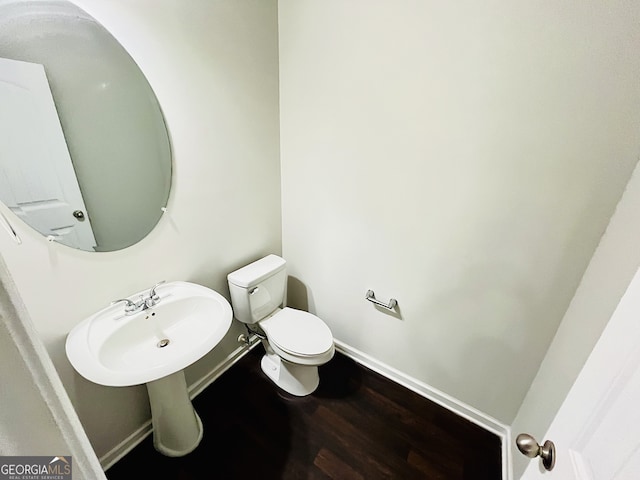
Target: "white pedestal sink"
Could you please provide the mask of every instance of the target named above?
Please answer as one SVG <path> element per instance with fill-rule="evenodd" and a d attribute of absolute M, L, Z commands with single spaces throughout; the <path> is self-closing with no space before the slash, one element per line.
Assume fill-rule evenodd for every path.
<path fill-rule="evenodd" d="M 156 450 L 168 456 L 182 456 L 194 450 L 201 441 L 203 433 L 202 422 L 193 407 L 188 394 L 187 387 L 183 370 L 147 383 L 152 415 L 152 423 L 154 435 L 153 439 Z"/>
<path fill-rule="evenodd" d="M 172 282 L 158 286 L 156 290 L 159 299 L 155 305 L 147 308 L 137 300 L 149 293 L 145 291 L 129 297 L 132 302 L 141 304 L 138 312 L 127 314 L 123 303 L 109 306 L 81 322 L 69 333 L 66 343 L 67 356 L 75 369 L 85 378 L 95 383 L 108 386 L 130 386 L 146 383 L 150 399 L 155 449 L 168 456 L 182 456 L 196 448 L 202 437 L 202 424 L 190 401 L 183 369 L 202 357 L 218 344 L 231 326 L 232 310 L 227 300 L 216 292 L 203 286 L 186 282 Z"/>

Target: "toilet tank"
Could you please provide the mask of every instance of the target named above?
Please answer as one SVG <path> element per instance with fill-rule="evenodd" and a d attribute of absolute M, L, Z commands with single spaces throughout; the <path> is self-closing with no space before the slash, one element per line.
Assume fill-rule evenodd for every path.
<path fill-rule="evenodd" d="M 279 256 L 271 254 L 227 275 L 233 309 L 235 318 L 243 323 L 252 324 L 265 318 L 283 304 L 286 285 L 286 261 Z"/>

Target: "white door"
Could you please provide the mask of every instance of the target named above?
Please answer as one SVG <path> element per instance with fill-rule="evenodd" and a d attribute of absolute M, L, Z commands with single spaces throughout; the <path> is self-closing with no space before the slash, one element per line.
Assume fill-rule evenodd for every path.
<path fill-rule="evenodd" d="M 552 440 L 556 447 L 556 467 L 550 472 L 542 471 L 539 459 L 532 460 L 521 479 L 530 480 L 640 480 L 640 269 L 633 279 L 554 420 L 544 439 L 536 439 L 540 442 L 547 439 Z"/>
<path fill-rule="evenodd" d="M 56 110 L 43 65 L 0 58 L 0 198 L 15 214 L 44 235 L 52 235 L 59 243 L 86 250 L 92 250 L 96 243 Z M 81 219 L 74 216 L 75 211 L 82 212 Z"/>

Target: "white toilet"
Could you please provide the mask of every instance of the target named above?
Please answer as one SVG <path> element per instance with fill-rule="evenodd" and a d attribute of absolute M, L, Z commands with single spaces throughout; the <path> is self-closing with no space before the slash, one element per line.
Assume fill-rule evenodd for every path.
<path fill-rule="evenodd" d="M 269 255 L 231 273 L 227 276 L 235 319 L 248 325 L 261 336 L 266 352 L 261 361 L 262 370 L 278 386 L 292 395 L 304 396 L 313 392 L 319 384 L 318 366 L 326 363 L 334 356 L 335 348 L 332 334 L 329 328 L 321 319 L 310 313 L 288 307 L 280 308 L 284 305 L 287 277 L 285 259 L 275 255 Z"/>

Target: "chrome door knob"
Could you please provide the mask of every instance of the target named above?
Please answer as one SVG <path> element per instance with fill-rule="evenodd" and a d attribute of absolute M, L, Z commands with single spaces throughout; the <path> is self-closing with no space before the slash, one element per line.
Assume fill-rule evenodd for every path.
<path fill-rule="evenodd" d="M 534 437 L 525 433 L 517 435 L 516 442 L 518 450 L 526 456 L 530 458 L 541 457 L 544 468 L 549 471 L 552 470 L 555 464 L 555 456 L 556 458 L 555 446 L 553 442 L 549 440 L 545 441 L 542 446 L 538 444 Z"/>

